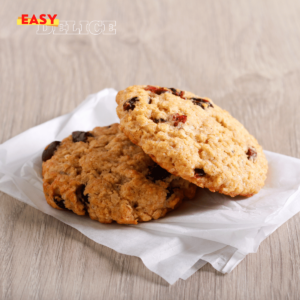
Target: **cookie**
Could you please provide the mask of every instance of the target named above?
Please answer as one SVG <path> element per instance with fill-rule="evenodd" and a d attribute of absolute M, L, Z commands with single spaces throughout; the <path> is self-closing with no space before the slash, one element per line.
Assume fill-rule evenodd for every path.
<path fill-rule="evenodd" d="M 47 146 L 42 155 L 43 165 L 43 189 L 48 204 L 57 209 L 69 210 L 79 215 L 88 214 L 91 219 L 104 223 L 110 223 L 114 221 L 121 224 L 133 224 L 163 217 L 167 212 L 175 208 L 184 197 L 193 198 L 196 190 L 196 186 L 185 180 L 169 173 L 154 162 L 140 147 L 133 144 L 120 130 L 117 123 L 107 127 L 96 127 L 92 132 L 75 132 L 61 142 L 56 141 Z"/>
<path fill-rule="evenodd" d="M 268 167 L 266 158 L 261 147 L 253 136 L 235 119 L 226 111 L 214 104 L 212 100 L 198 96 L 192 93 L 171 88 L 148 86 L 131 86 L 117 94 L 116 100 L 118 104 L 117 113 L 120 118 L 120 128 L 132 142 L 142 147 L 145 152 L 163 168 L 173 174 L 194 183 L 200 187 L 219 192 L 233 197 L 238 195 L 251 196 L 259 191 L 264 184 Z"/>

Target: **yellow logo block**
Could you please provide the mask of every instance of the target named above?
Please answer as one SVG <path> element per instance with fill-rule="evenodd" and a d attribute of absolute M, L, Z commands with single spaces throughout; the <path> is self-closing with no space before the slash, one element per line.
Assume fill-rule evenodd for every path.
<path fill-rule="evenodd" d="M 42 19 L 36 19 L 26 18 L 24 22 L 24 18 L 22 21 L 22 17 L 18 17 L 17 21 L 17 25 L 40 25 L 53 26 L 57 27 L 59 24 L 59 19 L 55 19 L 53 20 L 53 24 L 51 24 L 51 20 L 49 19 L 40 20 Z"/>

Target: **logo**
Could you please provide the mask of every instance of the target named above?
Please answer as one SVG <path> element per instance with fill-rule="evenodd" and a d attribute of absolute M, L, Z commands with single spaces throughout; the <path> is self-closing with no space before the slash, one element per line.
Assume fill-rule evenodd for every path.
<path fill-rule="evenodd" d="M 106 35 L 116 35 L 116 21 L 112 20 L 95 20 L 91 21 L 83 20 L 77 22 L 73 20 L 60 20 L 56 18 L 57 14 L 52 15 L 50 14 L 40 14 L 39 19 L 33 14 L 31 18 L 28 17 L 28 14 L 22 14 L 22 16 L 17 18 L 17 25 L 37 25 L 37 29 L 36 34 L 41 35 L 47 35 L 51 34 L 58 35 L 88 35 L 86 34 L 99 35 L 101 34 Z"/>
<path fill-rule="evenodd" d="M 28 18 L 28 14 L 22 14 L 22 16 L 17 18 L 17 25 L 40 25 L 53 26 L 57 26 L 59 25 L 59 21 L 57 18 L 56 20 L 57 14 L 53 15 L 47 14 L 47 15 L 49 19 L 46 19 L 46 14 L 41 14 L 39 19 L 38 20 L 34 14 L 33 15 L 31 18 Z"/>

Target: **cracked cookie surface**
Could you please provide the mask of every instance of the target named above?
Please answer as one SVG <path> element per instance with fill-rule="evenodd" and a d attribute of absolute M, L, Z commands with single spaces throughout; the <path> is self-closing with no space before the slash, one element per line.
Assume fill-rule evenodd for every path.
<path fill-rule="evenodd" d="M 48 145 L 42 154 L 43 166 L 43 189 L 48 204 L 57 209 L 69 210 L 79 215 L 88 214 L 91 219 L 104 223 L 110 223 L 115 221 L 121 224 L 137 224 L 138 222 L 161 218 L 169 211 L 175 208 L 184 197 L 193 198 L 196 190 L 196 186 L 185 180 L 169 173 L 154 162 L 140 147 L 133 144 L 119 129 L 119 123 L 106 127 L 97 127 L 89 132 L 75 131 L 61 142 L 55 141 Z"/>
<path fill-rule="evenodd" d="M 238 195 L 251 196 L 259 191 L 264 184 L 268 167 L 266 158 L 261 147 L 253 136 L 235 119 L 230 114 L 213 103 L 210 99 L 198 96 L 192 93 L 176 89 L 153 86 L 131 86 L 117 94 L 116 100 L 118 104 L 117 113 L 120 119 L 120 128 L 132 142 L 142 147 L 145 152 L 162 167 L 174 175 L 179 176 L 201 187 L 229 195 L 233 197 Z"/>

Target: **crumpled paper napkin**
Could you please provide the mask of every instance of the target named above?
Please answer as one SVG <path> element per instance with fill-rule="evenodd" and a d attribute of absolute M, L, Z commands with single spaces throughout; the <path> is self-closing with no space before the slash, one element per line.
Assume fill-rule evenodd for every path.
<path fill-rule="evenodd" d="M 186 279 L 208 262 L 216 269 L 224 274 L 233 270 L 237 265 L 249 253 L 256 252 L 261 242 L 291 217 L 300 211 L 300 160 L 271 152 L 265 151 L 269 164 L 269 171 L 265 186 L 258 194 L 250 198 L 237 197 L 233 198 L 199 188 L 195 199 L 184 202 L 182 206 L 162 219 L 135 225 L 101 224 L 86 217 L 82 217 L 54 209 L 47 204 L 43 193 L 41 173 L 42 169 L 41 154 L 46 145 L 55 140 L 61 140 L 76 130 L 87 131 L 92 129 L 96 126 L 105 126 L 119 121 L 115 111 L 116 105 L 115 101 L 116 91 L 112 89 L 106 89 L 90 96 L 70 114 L 64 115 L 32 128 L 0 145 L 0 190 L 46 213 L 75 228 L 94 241 L 124 254 L 140 257 L 147 268 L 159 275 L 171 284 L 175 283 L 179 278 Z"/>

